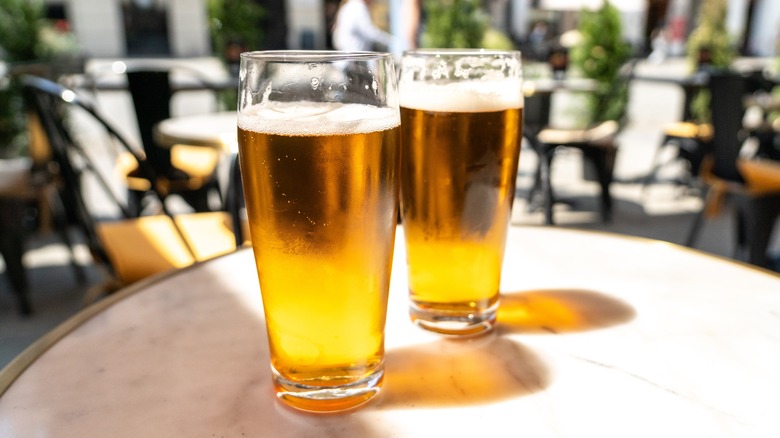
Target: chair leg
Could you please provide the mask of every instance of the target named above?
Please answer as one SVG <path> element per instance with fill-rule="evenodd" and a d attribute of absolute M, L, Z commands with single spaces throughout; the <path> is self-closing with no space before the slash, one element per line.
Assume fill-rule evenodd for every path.
<path fill-rule="evenodd" d="M 24 233 L 21 215 L 24 209 L 17 203 L 8 204 L 4 202 L 0 206 L 0 237 L 0 253 L 5 261 L 6 271 L 16 298 L 18 310 L 23 315 L 30 315 L 33 311 L 28 296 L 29 290 L 27 276 L 23 263 L 24 241 Z"/>
<path fill-rule="evenodd" d="M 687 247 L 694 247 L 696 241 L 698 237 L 700 230 L 708 209 L 708 205 L 711 201 L 711 193 L 707 192 L 704 196 L 704 204 L 699 212 L 695 216 L 690 228 L 684 244 Z"/>
<path fill-rule="evenodd" d="M 532 186 L 528 193 L 527 201 L 528 205 L 528 211 L 534 211 L 538 207 L 537 198 L 539 196 L 541 188 L 541 171 L 543 156 L 543 152 L 541 152 L 541 145 L 537 142 L 535 138 L 530 137 L 526 137 L 532 149 L 538 156 L 539 163 L 534 170 L 534 177 Z"/>
<path fill-rule="evenodd" d="M 540 164 L 539 168 L 541 184 L 541 190 L 542 194 L 545 219 L 545 224 L 554 225 L 553 211 L 554 197 L 553 189 L 551 183 L 551 168 L 555 147 L 545 148 L 544 152 L 540 157 Z"/>
<path fill-rule="evenodd" d="M 5 242 L 0 245 L 2 254 L 6 264 L 7 271 L 17 302 L 18 311 L 23 315 L 31 315 L 32 309 L 28 296 L 29 289 L 25 270 L 22 261 L 22 242 L 17 242 L 11 243 Z"/>
<path fill-rule="evenodd" d="M 594 166 L 600 186 L 600 214 L 603 222 L 610 222 L 612 217 L 612 199 L 610 189 L 611 182 L 612 182 L 614 158 L 612 150 L 602 147 L 595 148 L 583 148 L 584 157 L 589 160 Z"/>
<path fill-rule="evenodd" d="M 234 230 L 237 248 L 242 246 L 244 241 L 243 230 L 241 215 L 241 210 L 244 205 L 244 197 L 239 158 L 237 154 L 231 159 L 228 186 L 226 191 L 225 208 L 230 214 Z M 398 213 L 398 223 L 401 223 L 400 210 Z"/>
<path fill-rule="evenodd" d="M 770 268 L 772 263 L 767 253 L 774 226 L 780 213 L 780 194 L 760 197 L 745 197 L 737 201 L 737 209 L 742 222 L 742 247 L 744 251 L 744 261 L 765 268 Z"/>
<path fill-rule="evenodd" d="M 209 193 L 212 188 L 208 184 L 196 190 L 177 192 L 178 195 L 197 212 L 208 212 L 212 210 L 209 204 Z"/>
<path fill-rule="evenodd" d="M 669 144 L 670 140 L 666 135 L 656 149 L 651 162 L 652 164 L 651 170 L 648 173 L 641 181 L 641 198 L 644 199 L 644 195 L 648 186 L 652 183 L 657 181 L 657 175 L 661 168 L 663 167 L 664 163 L 660 162 L 661 155 L 663 151 Z"/>
<path fill-rule="evenodd" d="M 75 252 L 73 243 L 68 232 L 68 224 L 65 209 L 60 198 L 56 193 L 49 197 L 49 207 L 52 211 L 55 229 L 61 239 L 68 249 L 72 268 L 77 281 L 82 284 L 86 282 L 86 275 L 83 267 L 78 262 Z"/>
<path fill-rule="evenodd" d="M 536 203 L 536 198 L 539 196 L 542 184 L 541 171 L 542 164 L 541 163 L 542 157 L 539 157 L 540 163 L 535 169 L 534 172 L 534 177 L 533 184 L 528 194 L 527 202 L 529 206 L 529 210 L 535 209 Z"/>
<path fill-rule="evenodd" d="M 129 189 L 127 193 L 127 204 L 128 212 L 134 217 L 138 217 L 143 209 L 143 200 L 145 196 L 145 192 L 136 191 L 136 190 Z"/>

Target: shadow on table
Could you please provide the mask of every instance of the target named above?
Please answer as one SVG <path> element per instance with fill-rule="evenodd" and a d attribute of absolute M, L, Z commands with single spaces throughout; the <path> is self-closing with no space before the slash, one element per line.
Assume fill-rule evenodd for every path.
<path fill-rule="evenodd" d="M 498 336 L 494 333 L 483 337 L 461 340 L 445 340 L 387 351 L 385 362 L 385 379 L 379 403 L 387 408 L 407 408 L 461 406 L 487 403 L 531 394 L 545 389 L 549 384 L 549 372 L 538 356 L 521 344 Z"/>
<path fill-rule="evenodd" d="M 624 323 L 634 318 L 635 314 L 634 309 L 622 301 L 594 291 L 574 289 L 553 289 L 504 293 L 501 297 L 501 303 L 497 317 L 499 333 L 522 333 L 526 334 L 543 333 L 558 334 L 594 330 Z"/>

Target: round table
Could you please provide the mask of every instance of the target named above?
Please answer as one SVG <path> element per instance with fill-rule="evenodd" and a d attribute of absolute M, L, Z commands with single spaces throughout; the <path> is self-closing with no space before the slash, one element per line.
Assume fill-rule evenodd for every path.
<path fill-rule="evenodd" d="M 172 146 L 176 144 L 183 144 L 197 146 L 214 147 L 236 153 L 238 148 L 237 141 L 237 115 L 235 111 L 172 117 L 162 121 L 155 126 L 154 135 L 155 142 L 164 146 Z"/>
<path fill-rule="evenodd" d="M 780 343 L 780 276 L 667 243 L 608 234 L 541 227 L 512 227 L 508 240 L 498 330 L 486 336 L 464 340 L 447 339 L 412 326 L 407 316 L 404 242 L 399 228 L 387 324 L 386 380 L 381 394 L 361 408 L 341 414 L 317 415 L 293 411 L 275 400 L 272 390 L 261 300 L 251 251 L 247 249 L 127 288 L 83 311 L 31 347 L 0 373 L 0 436 L 259 436 L 420 437 L 443 436 L 614 437 L 773 436 L 780 428 Z"/>

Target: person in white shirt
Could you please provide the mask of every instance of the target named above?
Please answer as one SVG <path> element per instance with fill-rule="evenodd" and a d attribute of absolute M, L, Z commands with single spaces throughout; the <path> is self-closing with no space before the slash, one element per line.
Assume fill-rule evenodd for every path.
<path fill-rule="evenodd" d="M 335 22 L 332 41 L 335 49 L 345 51 L 369 51 L 374 49 L 376 44 L 386 47 L 390 47 L 394 41 L 392 35 L 376 27 L 372 21 L 368 7 L 370 0 L 345 0 L 340 7 Z"/>

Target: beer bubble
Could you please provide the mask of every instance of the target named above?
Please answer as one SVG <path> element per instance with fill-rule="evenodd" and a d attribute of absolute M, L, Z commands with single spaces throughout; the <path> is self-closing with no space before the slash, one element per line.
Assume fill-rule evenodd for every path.
<path fill-rule="evenodd" d="M 312 77 L 314 78 L 311 78 L 311 86 L 313 90 L 316 90 L 318 87 L 320 83 L 320 79 L 316 77 Z"/>

